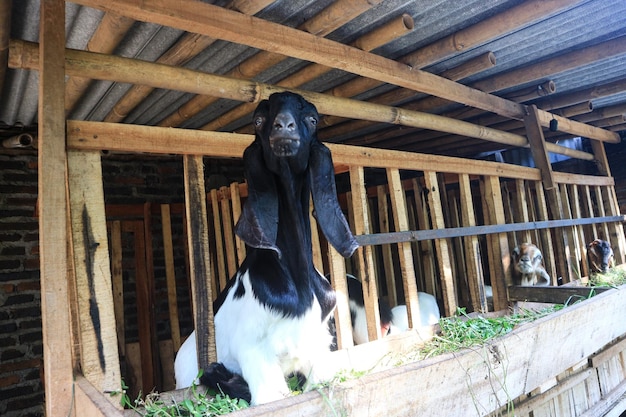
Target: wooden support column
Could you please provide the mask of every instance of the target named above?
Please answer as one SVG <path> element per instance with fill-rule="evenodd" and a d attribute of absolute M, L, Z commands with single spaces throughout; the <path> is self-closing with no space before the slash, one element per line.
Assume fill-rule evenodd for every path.
<path fill-rule="evenodd" d="M 185 192 L 185 204 L 188 240 L 188 246 L 193 308 L 195 315 L 195 325 L 198 360 L 199 369 L 206 369 L 209 363 L 217 360 L 215 341 L 212 288 L 211 283 L 214 278 L 210 264 L 209 253 L 207 213 L 203 161 L 202 156 L 186 155 L 183 157 Z"/>
<path fill-rule="evenodd" d="M 351 319 L 348 293 L 346 277 L 345 260 L 331 245 L 328 245 L 328 254 L 331 282 L 336 292 L 336 308 L 334 313 L 335 319 L 337 343 L 338 349 L 344 349 L 348 347 L 354 346 L 352 331 Z"/>
<path fill-rule="evenodd" d="M 40 272 L 44 368 L 45 408 L 47 417 L 59 417 L 68 415 L 72 413 L 73 378 L 72 337 L 70 314 L 70 300 L 67 251 L 68 231 L 66 196 L 66 167 L 64 97 L 65 2 L 61 0 L 43 0 L 41 6 L 39 55 L 43 58 L 40 62 L 38 117 L 38 177 Z"/>
<path fill-rule="evenodd" d="M 487 235 L 489 263 L 491 282 L 493 293 L 494 311 L 506 309 L 508 305 L 507 298 L 507 287 L 512 284 L 510 265 L 510 251 L 506 232 Z M 483 200 L 485 217 L 489 224 L 505 224 L 504 208 L 499 178 L 495 176 L 485 176 L 483 184 Z"/>
<path fill-rule="evenodd" d="M 463 237 L 463 244 L 466 257 L 466 272 L 472 306 L 475 311 L 488 312 L 487 299 L 484 287 L 484 278 L 482 270 L 479 241 L 477 235 Z M 468 174 L 460 174 L 459 179 L 461 214 L 461 226 L 466 227 L 476 226 L 475 214 L 473 204 L 470 179 Z"/>
<path fill-rule="evenodd" d="M 437 256 L 437 261 L 439 268 L 440 277 L 445 316 L 452 316 L 456 311 L 457 305 L 454 278 L 452 275 L 452 267 L 448 242 L 446 239 L 435 239 L 435 245 Z M 428 201 L 430 208 L 432 225 L 434 229 L 443 229 L 446 227 L 443 215 L 443 210 L 441 202 L 441 191 L 438 181 L 436 172 L 430 171 L 426 171 L 424 174 L 425 185 L 428 190 Z"/>
<path fill-rule="evenodd" d="M 419 328 L 421 325 L 419 310 L 419 306 L 413 256 L 410 242 L 402 242 L 398 244 L 398 253 L 408 317 L 408 323 L 411 328 Z M 408 217 L 406 209 L 406 200 L 398 169 L 387 169 L 387 176 L 393 212 L 394 225 L 396 231 L 405 231 L 409 230 L 408 221 Z"/>
<path fill-rule="evenodd" d="M 375 267 L 373 261 L 373 251 L 371 246 L 362 246 L 357 249 L 356 253 L 359 270 L 359 274 L 363 289 L 369 340 L 373 341 L 381 338 L 380 321 L 377 282 L 375 274 Z M 357 235 L 373 233 L 370 229 L 369 213 L 365 186 L 364 167 L 350 166 L 350 176 L 352 203 L 354 214 L 354 233 Z"/>
<path fill-rule="evenodd" d="M 180 330 L 180 326 L 178 314 L 177 295 L 172 236 L 170 208 L 170 204 L 161 204 L 161 217 L 163 236 L 163 244 L 164 258 L 168 298 L 168 306 L 172 343 L 174 352 L 177 352 L 181 345 Z"/>
<path fill-rule="evenodd" d="M 82 373 L 91 384 L 101 392 L 119 390 L 121 386 L 121 375 L 119 361 L 111 271 L 106 224 L 100 152 L 94 151 L 69 151 L 67 155 L 72 237 L 80 331 L 80 359 Z M 111 398 L 112 402 L 118 403 L 117 399 Z M 144 257 L 144 252 L 138 255 Z"/>
<path fill-rule="evenodd" d="M 539 119 L 539 115 L 536 105 L 527 106 L 527 115 L 523 118 L 532 155 L 536 166 L 540 169 L 542 182 L 548 201 L 549 206 L 553 214 L 553 218 L 558 220 L 565 218 L 559 193 L 558 187 L 554 179 L 552 170 L 547 151 L 545 140 Z M 569 245 L 571 238 L 569 240 L 565 230 L 556 228 L 557 232 L 561 231 L 563 239 L 557 238 L 555 243 L 557 252 L 564 255 L 559 258 L 560 273 L 568 281 L 573 280 L 573 272 L 571 266 L 571 261 Z"/>

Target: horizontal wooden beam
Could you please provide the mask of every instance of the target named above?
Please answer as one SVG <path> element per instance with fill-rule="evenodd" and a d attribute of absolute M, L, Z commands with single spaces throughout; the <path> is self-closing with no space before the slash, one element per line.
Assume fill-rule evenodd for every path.
<path fill-rule="evenodd" d="M 146 21 L 197 33 L 320 64 L 384 82 L 433 95 L 470 106 L 493 112 L 509 118 L 523 119 L 525 112 L 525 106 L 463 85 L 399 62 L 293 28 L 285 26 L 209 4 L 191 0 L 178 0 L 174 2 L 167 2 L 160 0 L 144 0 L 140 2 L 129 2 L 125 0 L 74 0 L 75 3 L 125 15 L 141 21 Z M 601 129 L 592 129 L 590 138 L 615 143 L 619 142 L 619 137 Z M 567 128 L 590 130 L 572 121 Z M 549 123 L 551 116 L 545 111 L 540 116 Z M 572 131 L 566 133 L 579 134 Z"/>
<path fill-rule="evenodd" d="M 121 152 L 138 152 L 160 154 L 178 154 L 182 155 L 197 154 L 208 156 L 228 158 L 241 158 L 245 149 L 254 140 L 252 135 L 221 132 L 202 131 L 187 129 L 146 126 L 98 122 L 76 121 L 67 121 L 67 146 L 71 149 L 94 150 L 107 150 Z M 462 158 L 421 154 L 327 143 L 332 153 L 336 171 L 354 165 L 376 168 L 394 168 L 410 170 L 417 169 L 456 174 L 465 173 L 472 175 L 487 175 L 500 176 L 506 174 L 507 178 L 521 178 L 529 180 L 540 180 L 539 169 L 489 161 L 473 161 Z"/>
<path fill-rule="evenodd" d="M 581 225 L 616 222 L 622 222 L 626 221 L 626 216 L 621 215 L 617 216 L 613 216 L 585 218 L 539 221 L 505 224 L 459 227 L 440 229 L 408 231 L 372 234 L 356 236 L 357 240 L 360 245 L 378 245 L 412 241 L 418 241 L 434 239 L 441 239 L 468 236 L 492 234 L 519 231 L 534 230 Z"/>
<path fill-rule="evenodd" d="M 508 297 L 509 301 L 522 301 L 559 304 L 570 304 L 574 302 L 589 298 L 600 293 L 610 290 L 610 287 L 572 287 L 560 286 L 556 287 L 552 286 L 510 286 L 508 289 Z"/>

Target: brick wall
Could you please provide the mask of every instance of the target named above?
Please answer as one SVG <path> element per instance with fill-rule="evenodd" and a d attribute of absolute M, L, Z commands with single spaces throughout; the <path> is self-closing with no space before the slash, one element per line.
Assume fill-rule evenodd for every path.
<path fill-rule="evenodd" d="M 0 152 L 0 415 L 6 417 L 43 416 L 44 389 L 40 374 L 43 357 L 42 342 L 38 233 L 38 223 L 35 213 L 37 197 L 37 153 L 31 150 L 13 150 Z M 106 204 L 183 203 L 182 159 L 178 157 L 148 157 L 140 159 L 123 155 L 108 155 L 103 157 L 103 177 Z M 184 336 L 192 331 L 184 262 L 180 258 L 184 256 L 182 232 L 182 217 L 173 215 L 172 223 L 175 248 L 176 275 L 179 293 L 179 313 L 182 317 L 181 332 Z M 169 336 L 169 327 L 162 242 L 155 237 L 153 244 L 155 266 L 157 330 L 160 340 Z M 136 340 L 136 312 L 133 307 L 134 293 L 133 264 L 125 261 L 126 328 L 129 341 Z M 216 173 L 229 176 L 232 180 L 241 181 L 241 172 L 236 161 L 228 162 L 205 159 L 205 170 L 207 177 Z M 154 222 L 155 236 L 160 236 L 160 223 Z M 124 241 L 124 247 L 132 252 L 132 248 Z"/>

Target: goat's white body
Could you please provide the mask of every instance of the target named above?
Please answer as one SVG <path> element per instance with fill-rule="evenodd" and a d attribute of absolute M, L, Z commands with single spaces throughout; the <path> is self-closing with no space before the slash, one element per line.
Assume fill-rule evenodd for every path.
<path fill-rule="evenodd" d="M 231 288 L 224 302 L 215 316 L 216 345 L 218 360 L 231 371 L 243 376 L 250 388 L 253 403 L 258 404 L 283 398 L 290 393 L 285 380 L 286 375 L 298 371 L 307 378 L 307 383 L 318 383 L 333 376 L 332 370 L 325 368 L 320 358 L 329 348 L 331 340 L 326 319 L 321 319 L 321 308 L 315 297 L 310 308 L 300 317 L 288 317 L 261 304 L 253 294 L 248 272 L 237 276 L 235 284 Z M 177 389 L 191 385 L 198 373 L 195 337 L 195 331 L 182 346 L 176 358 L 175 368 Z M 242 297 L 234 297 L 240 279 L 246 291 Z"/>
<path fill-rule="evenodd" d="M 438 323 L 440 316 L 439 308 L 436 299 L 433 295 L 423 292 L 418 292 L 418 297 L 420 316 L 420 323 L 423 327 L 432 325 Z M 355 344 L 361 344 L 369 341 L 365 309 L 352 300 L 350 300 L 350 309 L 355 312 L 355 317 L 353 325 L 353 338 Z M 391 309 L 393 316 L 390 333 L 395 334 L 409 329 L 407 310 L 405 305 L 399 305 Z"/>

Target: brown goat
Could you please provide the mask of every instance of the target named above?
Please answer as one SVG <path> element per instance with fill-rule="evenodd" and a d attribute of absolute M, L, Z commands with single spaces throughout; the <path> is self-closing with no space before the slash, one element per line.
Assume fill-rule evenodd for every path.
<path fill-rule="evenodd" d="M 614 266 L 614 254 L 611 246 L 609 242 L 601 239 L 596 239 L 587 245 L 587 255 L 589 270 L 590 273 L 603 273 L 607 272 L 609 268 Z"/>
<path fill-rule="evenodd" d="M 550 284 L 550 277 L 544 268 L 542 262 L 542 254 L 538 247 L 531 243 L 523 243 L 515 248 L 512 253 L 514 261 L 513 276 L 514 285 L 533 286 L 544 286 Z"/>

